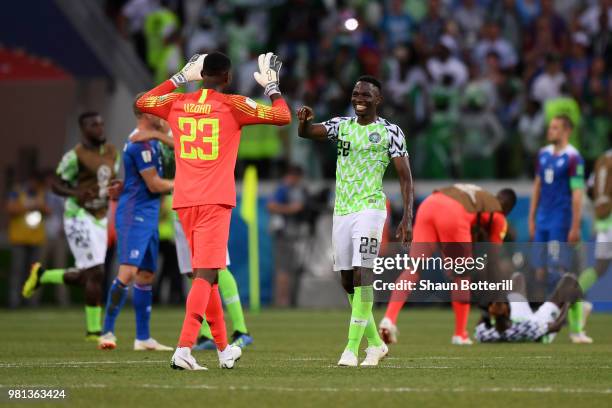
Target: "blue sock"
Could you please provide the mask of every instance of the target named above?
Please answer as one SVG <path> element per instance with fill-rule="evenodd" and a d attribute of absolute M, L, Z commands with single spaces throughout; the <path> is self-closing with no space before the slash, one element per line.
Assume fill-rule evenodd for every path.
<path fill-rule="evenodd" d="M 144 285 L 134 284 L 133 289 L 133 303 L 136 319 L 136 339 L 141 340 L 146 340 L 150 338 L 150 319 L 152 303 L 152 285 Z"/>
<path fill-rule="evenodd" d="M 114 333 L 115 329 L 115 323 L 120 311 L 124 304 L 127 297 L 128 287 L 117 279 L 115 279 L 112 284 L 108 292 L 105 313 L 104 326 L 103 333 L 111 332 Z"/>

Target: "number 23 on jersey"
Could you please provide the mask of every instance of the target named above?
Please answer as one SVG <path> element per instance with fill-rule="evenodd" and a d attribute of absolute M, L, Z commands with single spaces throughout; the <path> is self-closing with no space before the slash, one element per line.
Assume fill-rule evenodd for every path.
<path fill-rule="evenodd" d="M 183 132 L 180 136 L 180 158 L 190 160 L 217 160 L 219 153 L 219 119 L 215 118 L 202 118 L 198 119 L 190 117 L 178 117 L 178 124 L 180 131 Z M 210 149 L 206 149 L 195 145 L 199 139 L 205 145 L 209 145 Z M 209 152 L 204 151 L 209 150 Z"/>

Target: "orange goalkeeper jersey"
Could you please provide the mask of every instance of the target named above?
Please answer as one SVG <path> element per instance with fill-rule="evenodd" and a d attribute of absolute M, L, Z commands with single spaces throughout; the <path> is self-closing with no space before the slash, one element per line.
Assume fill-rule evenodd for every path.
<path fill-rule="evenodd" d="M 141 97 L 136 104 L 142 112 L 149 113 L 167 120 L 170 124 L 175 142 L 176 171 L 174 189 L 173 208 L 178 208 L 209 204 L 222 204 L 235 206 L 236 200 L 234 173 L 242 126 L 260 124 L 286 125 L 292 120 L 289 109 L 284 99 L 276 99 L 271 107 L 259 104 L 245 96 L 224 94 L 211 89 L 201 89 L 189 94 L 172 93 L 176 86 L 169 79 Z"/>

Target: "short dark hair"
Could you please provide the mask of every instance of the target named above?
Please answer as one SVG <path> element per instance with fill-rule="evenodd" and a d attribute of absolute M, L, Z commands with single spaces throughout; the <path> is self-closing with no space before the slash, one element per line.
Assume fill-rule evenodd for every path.
<path fill-rule="evenodd" d="M 97 112 L 95 111 L 88 111 L 81 113 L 78 118 L 78 122 L 81 127 L 84 125 L 84 121 L 89 118 L 98 116 L 102 116 Z"/>
<path fill-rule="evenodd" d="M 216 76 L 224 74 L 228 72 L 231 68 L 231 61 L 228 56 L 220 52 L 216 51 L 207 55 L 204 60 L 202 72 L 202 76 Z"/>
<path fill-rule="evenodd" d="M 143 112 L 138 108 L 137 104 L 138 100 L 147 92 L 141 92 L 137 94 L 133 102 L 132 108 L 133 106 L 133 112 L 136 118 L 140 118 L 142 116 Z"/>
<path fill-rule="evenodd" d="M 566 114 L 558 114 L 553 117 L 553 119 L 557 119 L 562 121 L 565 128 L 568 129 L 573 130 L 574 126 L 574 124 L 571 118 Z"/>
<path fill-rule="evenodd" d="M 517 200 L 517 196 L 514 190 L 510 188 L 504 188 L 497 193 L 497 197 L 500 199 L 504 213 L 508 214 L 512 210 L 516 204 Z"/>
<path fill-rule="evenodd" d="M 382 91 L 382 87 L 381 83 L 378 79 L 373 76 L 369 75 L 363 75 L 358 78 L 357 82 L 367 82 L 373 85 L 379 89 L 379 91 Z"/>

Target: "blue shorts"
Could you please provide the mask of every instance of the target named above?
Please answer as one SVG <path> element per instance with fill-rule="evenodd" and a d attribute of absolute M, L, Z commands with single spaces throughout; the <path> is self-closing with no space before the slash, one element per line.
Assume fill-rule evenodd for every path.
<path fill-rule="evenodd" d="M 159 247 L 159 232 L 156 217 L 154 226 L 144 222 L 139 222 L 140 217 L 134 216 L 132 222 L 125 222 L 121 216 L 117 214 L 116 222 L 118 258 L 120 264 L 137 266 L 141 270 L 145 270 L 155 272 L 157 268 L 157 262 Z"/>
<path fill-rule="evenodd" d="M 572 259 L 573 249 L 567 242 L 569 227 L 557 227 L 553 228 L 536 228 L 531 259 L 531 265 L 535 268 L 542 268 L 546 267 L 548 270 L 548 282 L 549 286 L 554 286 L 559 279 L 562 273 L 570 270 Z"/>

